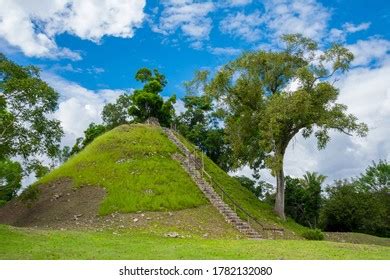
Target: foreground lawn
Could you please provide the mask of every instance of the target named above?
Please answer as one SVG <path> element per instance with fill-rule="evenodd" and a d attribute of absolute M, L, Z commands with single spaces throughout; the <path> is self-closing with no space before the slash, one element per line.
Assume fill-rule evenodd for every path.
<path fill-rule="evenodd" d="M 0 259 L 386 259 L 390 259 L 390 247 L 320 241 L 288 240 L 211 240 L 196 238 L 175 239 L 138 232 L 120 232 L 114 235 L 112 231 L 102 232 L 84 232 L 56 231 L 13 228 L 8 226 L 0 225 Z"/>

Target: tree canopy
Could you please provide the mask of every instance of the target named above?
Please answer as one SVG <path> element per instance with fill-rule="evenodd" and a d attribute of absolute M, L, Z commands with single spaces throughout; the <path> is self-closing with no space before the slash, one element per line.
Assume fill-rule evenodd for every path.
<path fill-rule="evenodd" d="M 151 117 L 156 117 L 163 126 L 168 126 L 171 124 L 174 114 L 173 104 L 177 101 L 174 95 L 164 101 L 163 97 L 160 95 L 167 83 L 166 77 L 156 69 L 152 71 L 147 68 L 142 68 L 137 71 L 135 78 L 136 80 L 144 84 L 143 88 L 134 90 L 132 93 L 121 95 L 114 104 L 107 104 L 104 108 L 102 114 L 103 120 L 106 125 L 111 128 L 130 121 L 137 122 L 143 122 Z"/>
<path fill-rule="evenodd" d="M 211 97 L 204 95 L 196 95 L 200 85 L 194 85 L 192 81 L 186 83 L 187 94 L 183 99 L 185 111 L 180 114 L 175 120 L 175 126 L 179 132 L 203 151 L 209 157 L 225 171 L 229 171 L 231 167 L 230 159 L 231 150 L 226 138 L 225 135 L 224 129 L 219 126 L 220 119 L 214 110 Z"/>
<path fill-rule="evenodd" d="M 315 42 L 298 34 L 282 36 L 286 46 L 282 51 L 257 51 L 245 53 L 235 60 L 222 67 L 209 82 L 206 91 L 220 104 L 225 114 L 225 127 L 234 155 L 236 166 L 249 165 L 256 170 L 263 167 L 269 168 L 277 180 L 277 191 L 275 205 L 275 210 L 281 218 L 285 219 L 284 208 L 284 180 L 283 163 L 285 152 L 290 141 L 299 131 L 306 138 L 313 134 L 317 139 L 318 147 L 322 150 L 330 140 L 329 131 L 334 130 L 350 135 L 354 133 L 359 136 L 365 136 L 368 130 L 366 125 L 358 122 L 356 117 L 348 113 L 345 105 L 336 102 L 339 94 L 338 90 L 329 79 L 333 76 L 347 71 L 354 56 L 349 50 L 338 44 L 334 44 L 323 52 Z"/>
<path fill-rule="evenodd" d="M 0 169 L 0 181 L 7 182 L 5 186 L 1 185 L 1 189 L 6 188 L 16 189 L 20 187 L 20 181 L 18 184 L 16 178 L 21 179 L 21 165 L 10 160 L 16 157 L 22 159 L 24 168 L 23 173 L 29 173 L 33 171 L 40 174 L 43 169 L 39 167 L 42 164 L 36 159 L 45 155 L 53 159 L 58 157 L 60 152 L 59 145 L 63 132 L 59 121 L 48 116 L 56 110 L 59 94 L 46 83 L 40 79 L 39 69 L 33 66 L 20 66 L 9 60 L 0 52 Z M 10 193 L 15 194 L 14 190 Z"/>

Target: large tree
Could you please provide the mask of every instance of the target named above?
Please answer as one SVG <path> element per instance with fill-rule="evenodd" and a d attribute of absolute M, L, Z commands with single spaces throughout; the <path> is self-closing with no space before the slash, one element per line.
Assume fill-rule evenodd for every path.
<path fill-rule="evenodd" d="M 211 80 L 206 91 L 213 96 L 225 111 L 225 121 L 226 131 L 231 143 L 237 166 L 248 164 L 256 170 L 262 167 L 268 167 L 276 178 L 277 184 L 277 190 L 275 204 L 275 210 L 281 218 L 285 220 L 284 201 L 284 180 L 283 161 L 288 144 L 295 135 L 300 132 L 306 138 L 313 134 L 318 139 L 318 148 L 323 149 L 330 139 L 329 133 L 331 129 L 350 135 L 354 133 L 360 136 L 365 136 L 368 130 L 366 124 L 358 123 L 356 117 L 347 113 L 347 107 L 342 104 L 336 103 L 339 91 L 329 79 L 333 76 L 347 71 L 353 58 L 353 54 L 341 45 L 334 44 L 325 51 L 321 51 L 315 42 L 298 34 L 282 36 L 287 45 L 285 49 L 278 51 L 258 51 L 245 53 L 235 60 L 222 67 Z"/>
<path fill-rule="evenodd" d="M 17 157 L 21 159 L 25 168 L 24 173 L 31 171 L 41 170 L 39 161 L 36 158 L 44 155 L 54 159 L 59 155 L 59 143 L 63 133 L 59 121 L 49 117 L 50 114 L 54 112 L 57 107 L 58 93 L 45 82 L 40 79 L 38 68 L 31 66 L 20 66 L 9 60 L 0 52 L 0 156 L 1 168 L 0 172 L 7 173 L 5 170 L 12 170 L 13 174 L 19 173 L 20 169 L 17 164 L 10 162 L 11 159 Z M 0 181 L 5 182 L 12 181 L 13 186 L 21 185 L 14 182 L 16 178 L 21 178 L 17 175 L 11 177 L 5 177 L 1 174 Z"/>

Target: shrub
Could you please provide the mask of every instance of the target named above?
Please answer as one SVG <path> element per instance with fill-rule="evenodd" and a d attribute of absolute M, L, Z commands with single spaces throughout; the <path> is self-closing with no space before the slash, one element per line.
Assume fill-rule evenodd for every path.
<path fill-rule="evenodd" d="M 321 210 L 320 222 L 322 229 L 326 231 L 347 232 L 358 232 L 376 235 L 386 237 L 390 236 L 389 215 L 390 211 L 389 202 L 389 194 L 383 190 L 377 191 L 368 191 L 364 189 L 355 181 L 337 181 L 334 185 L 327 188 L 327 197 Z"/>
<path fill-rule="evenodd" d="M 310 229 L 306 231 L 301 235 L 306 239 L 309 240 L 322 240 L 324 239 L 324 235 L 320 229 Z"/>
<path fill-rule="evenodd" d="M 39 190 L 37 186 L 38 185 L 33 185 L 29 187 L 22 192 L 19 198 L 23 201 L 25 202 L 35 200 L 37 199 L 39 194 Z"/>

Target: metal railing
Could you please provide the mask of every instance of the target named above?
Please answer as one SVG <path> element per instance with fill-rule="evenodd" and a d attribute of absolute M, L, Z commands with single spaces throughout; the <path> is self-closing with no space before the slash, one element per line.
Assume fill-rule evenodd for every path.
<path fill-rule="evenodd" d="M 224 202 L 224 197 L 225 197 L 233 204 L 234 208 L 234 212 L 238 213 L 237 212 L 237 208 L 238 209 L 246 216 L 248 224 L 251 220 L 252 221 L 261 227 L 262 230 L 267 231 L 274 231 L 284 232 L 284 229 L 280 228 L 274 228 L 266 227 L 260 222 L 252 215 L 249 213 L 229 195 L 219 183 L 213 179 L 213 177 L 209 174 L 207 172 L 204 167 L 204 155 L 203 151 L 200 150 L 195 148 L 193 152 L 192 152 L 187 148 L 190 154 L 189 159 L 193 158 L 194 167 L 201 172 L 202 175 L 206 175 L 208 179 L 209 183 L 210 183 L 218 189 L 219 189 L 222 195 L 222 199 Z M 198 158 L 197 153 L 197 152 L 201 153 L 201 159 Z"/>

